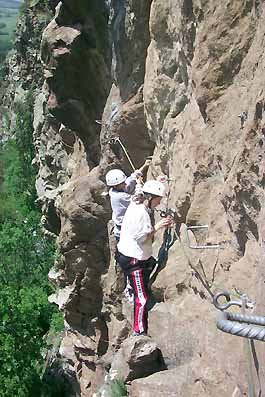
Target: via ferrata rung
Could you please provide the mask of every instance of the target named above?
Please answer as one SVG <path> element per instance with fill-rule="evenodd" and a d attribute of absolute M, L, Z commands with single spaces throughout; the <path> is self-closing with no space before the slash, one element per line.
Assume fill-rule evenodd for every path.
<path fill-rule="evenodd" d="M 190 230 L 192 231 L 194 230 L 207 229 L 208 231 L 209 227 L 208 225 L 197 225 L 195 226 L 186 226 L 185 230 L 187 243 L 189 248 L 194 249 L 222 249 L 221 245 L 217 244 L 213 244 L 201 245 L 195 244 L 197 245 L 192 244 L 190 240 L 188 231 Z"/>

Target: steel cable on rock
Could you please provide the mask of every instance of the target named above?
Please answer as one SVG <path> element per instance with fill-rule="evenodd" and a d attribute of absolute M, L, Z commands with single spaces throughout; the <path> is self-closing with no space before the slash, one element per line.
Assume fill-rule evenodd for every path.
<path fill-rule="evenodd" d="M 261 341 L 265 341 L 265 317 L 249 315 L 227 312 L 221 312 L 217 321 L 217 328 L 224 332 L 250 339 L 260 340 Z"/>
<path fill-rule="evenodd" d="M 261 385 L 259 370 L 259 364 L 257 358 L 254 342 L 254 340 L 265 341 L 265 317 L 254 315 L 247 315 L 245 312 L 246 308 L 254 308 L 255 302 L 251 301 L 246 294 L 240 294 L 241 299 L 238 301 L 232 301 L 228 292 L 229 291 L 223 291 L 215 294 L 213 299 L 213 303 L 216 308 L 221 311 L 217 319 L 216 324 L 217 328 L 223 332 L 228 333 L 235 336 L 239 336 L 245 338 L 244 343 L 244 347 L 246 359 L 247 375 L 248 389 L 249 397 L 260 397 L 262 388 Z M 255 393 L 255 386 L 252 365 L 251 355 L 252 355 L 257 377 L 259 390 L 258 394 Z M 226 311 L 230 306 L 238 306 L 242 308 L 242 313 L 234 313 Z M 222 297 L 226 298 L 226 303 L 219 303 L 219 298 Z"/>

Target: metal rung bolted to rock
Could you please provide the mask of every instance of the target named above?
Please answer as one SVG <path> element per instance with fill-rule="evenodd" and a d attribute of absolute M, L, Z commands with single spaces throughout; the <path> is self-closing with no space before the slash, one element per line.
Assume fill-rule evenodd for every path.
<path fill-rule="evenodd" d="M 208 231 L 209 226 L 207 225 L 198 225 L 194 226 L 186 226 L 185 233 L 186 231 L 186 236 L 188 247 L 192 249 L 221 249 L 222 247 L 218 244 L 196 245 L 193 245 L 190 240 L 188 231 L 207 229 Z"/>

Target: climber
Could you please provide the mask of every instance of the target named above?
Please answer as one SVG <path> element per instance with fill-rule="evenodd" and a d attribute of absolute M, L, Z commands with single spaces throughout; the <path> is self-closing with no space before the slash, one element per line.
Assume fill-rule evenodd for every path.
<path fill-rule="evenodd" d="M 154 235 L 159 229 L 171 227 L 172 221 L 172 217 L 164 218 L 157 223 L 153 228 L 150 217 L 152 210 L 160 204 L 161 200 L 165 195 L 165 186 L 160 181 L 154 180 L 149 180 L 142 187 L 143 194 L 141 201 L 138 196 L 137 201 L 132 201 L 127 210 L 124 217 L 121 229 L 120 240 L 117 246 L 116 259 L 124 272 L 128 276 L 131 286 L 134 291 L 134 315 L 133 336 L 145 334 L 147 330 L 147 302 L 149 293 L 148 286 L 150 275 L 155 266 L 156 261 L 152 255 L 152 242 Z"/>
<path fill-rule="evenodd" d="M 107 186 L 112 187 L 109 191 L 110 198 L 111 202 L 112 212 L 112 218 L 114 225 L 114 235 L 118 243 L 119 239 L 122 221 L 128 206 L 129 206 L 132 196 L 135 192 L 136 185 L 138 180 L 143 176 L 143 172 L 147 170 L 151 163 L 151 160 L 146 160 L 142 167 L 134 171 L 128 178 L 122 170 L 118 169 L 114 169 L 109 171 L 106 175 L 106 180 Z"/>
<path fill-rule="evenodd" d="M 112 211 L 112 218 L 114 225 L 114 235 L 118 244 L 120 236 L 120 231 L 124 215 L 130 203 L 132 197 L 138 185 L 142 186 L 142 178 L 143 174 L 151 164 L 151 160 L 146 160 L 142 167 L 135 171 L 127 178 L 125 174 L 122 170 L 118 169 L 114 169 L 109 171 L 106 175 L 106 181 L 107 185 L 112 188 L 109 191 L 111 203 Z M 124 288 L 124 294 L 128 300 L 132 303 L 134 298 L 133 290 L 127 277 L 125 277 Z"/>

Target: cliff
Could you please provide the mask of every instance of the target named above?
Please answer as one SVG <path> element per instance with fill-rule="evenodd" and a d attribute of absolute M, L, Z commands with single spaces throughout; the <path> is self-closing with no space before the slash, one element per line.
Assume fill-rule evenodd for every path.
<path fill-rule="evenodd" d="M 35 105 L 35 129 L 36 163 L 39 169 L 36 185 L 43 212 L 43 223 L 47 231 L 57 235 L 60 256 L 48 275 L 58 290 L 50 299 L 64 314 L 66 331 L 57 356 L 63 361 L 63 373 L 74 385 L 74 396 L 107 395 L 109 378 L 117 376 L 129 381 L 130 396 L 247 396 L 246 367 L 242 339 L 221 333 L 215 326 L 216 311 L 212 303 L 212 295 L 216 289 L 242 290 L 257 302 L 255 312 L 263 314 L 264 284 L 264 222 L 265 210 L 264 181 L 264 33 L 264 3 L 257 1 L 241 1 L 165 0 L 120 0 L 89 2 L 82 0 L 63 0 L 56 7 L 55 15 L 42 34 L 41 53 L 45 82 L 37 97 Z M 138 168 L 146 156 L 153 155 L 149 178 L 163 173 L 169 176 L 169 207 L 175 210 L 181 236 L 171 248 L 166 266 L 158 275 L 152 287 L 155 303 L 149 313 L 149 338 L 130 338 L 132 309 L 122 295 L 122 277 L 113 260 L 114 243 L 109 222 L 111 215 L 108 199 L 100 193 L 105 192 L 104 176 L 111 167 L 118 165 L 130 173 L 130 167 L 119 147 L 110 141 L 119 135 Z M 208 232 L 199 231 L 189 237 L 201 244 L 219 244 L 221 249 L 189 249 L 184 225 L 209 225 Z M 265 390 L 262 362 L 263 346 L 261 342 L 255 345 L 260 366 L 261 390 Z M 156 254 L 162 242 L 162 234 L 154 244 Z"/>

